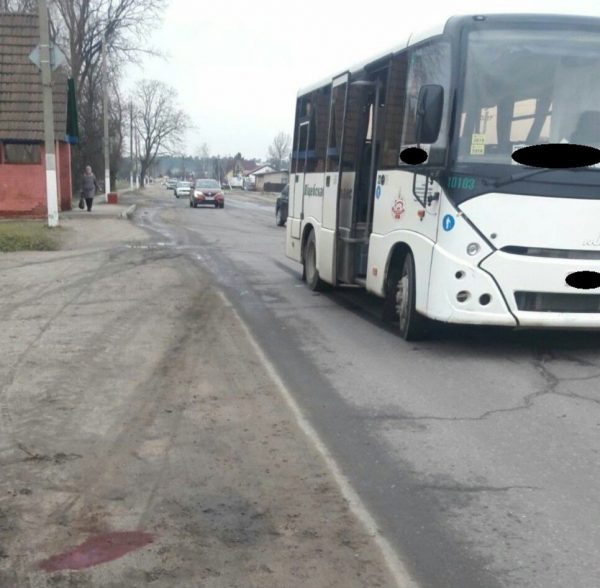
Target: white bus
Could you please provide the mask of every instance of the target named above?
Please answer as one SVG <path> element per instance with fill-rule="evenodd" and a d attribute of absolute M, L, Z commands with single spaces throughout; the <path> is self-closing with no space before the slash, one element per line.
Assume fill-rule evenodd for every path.
<path fill-rule="evenodd" d="M 558 15 L 482 15 L 454 17 L 428 35 L 412 36 L 398 48 L 298 92 L 290 180 L 286 256 L 303 263 L 303 277 L 314 291 L 326 285 L 360 285 L 383 299 L 384 315 L 398 320 L 401 334 L 406 340 L 420 337 L 429 318 L 450 323 L 527 327 L 600 328 L 600 281 L 600 222 L 600 170 L 597 166 L 562 168 L 517 165 L 511 154 L 524 146 L 567 143 L 600 147 L 600 19 Z M 428 156 L 424 164 L 405 164 L 400 154 L 409 147 L 420 147 Z M 592 278 L 585 290 L 566 283 L 571 275 Z"/>

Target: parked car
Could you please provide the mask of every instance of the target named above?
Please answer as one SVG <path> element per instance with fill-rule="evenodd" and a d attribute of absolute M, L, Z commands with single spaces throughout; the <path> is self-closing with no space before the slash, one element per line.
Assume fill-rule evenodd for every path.
<path fill-rule="evenodd" d="M 275 213 L 276 219 L 276 224 L 279 226 L 284 226 L 286 223 L 288 215 L 289 191 L 289 185 L 286 185 L 278 197 L 276 201 L 276 209 Z"/>
<path fill-rule="evenodd" d="M 175 190 L 176 186 L 177 186 L 178 180 L 173 178 L 170 178 L 166 180 L 166 188 L 169 190 Z"/>
<path fill-rule="evenodd" d="M 233 189 L 243 189 L 244 185 L 244 178 L 241 176 L 233 176 L 229 181 L 229 186 Z"/>
<path fill-rule="evenodd" d="M 181 181 L 177 183 L 174 194 L 177 199 L 181 196 L 189 196 L 191 192 L 192 186 L 191 182 Z"/>
<path fill-rule="evenodd" d="M 212 205 L 216 208 L 224 208 L 224 194 L 218 181 L 213 179 L 200 179 L 195 182 L 194 187 L 190 193 L 190 206 L 195 208 L 200 205 Z"/>

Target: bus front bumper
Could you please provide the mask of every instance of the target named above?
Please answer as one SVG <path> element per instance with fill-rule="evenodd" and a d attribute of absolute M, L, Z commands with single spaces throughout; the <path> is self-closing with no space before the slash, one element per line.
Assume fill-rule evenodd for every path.
<path fill-rule="evenodd" d="M 600 291 L 575 289 L 566 283 L 566 277 L 575 272 L 584 271 L 596 272 L 598 268 L 598 260 L 550 258 L 511 254 L 497 251 L 481 263 L 481 268 L 495 277 L 502 289 L 510 309 L 522 327 L 596 328 L 600 328 Z"/>
<path fill-rule="evenodd" d="M 532 328 L 600 329 L 600 292 L 578 290 L 567 285 L 566 277 L 575 271 L 598 271 L 598 262 L 594 260 L 543 258 L 509 254 L 497 251 L 482 261 L 479 267 L 475 267 L 456 257 L 436 247 L 433 254 L 433 261 L 426 315 L 442 322 L 455 323 L 508 326 Z"/>

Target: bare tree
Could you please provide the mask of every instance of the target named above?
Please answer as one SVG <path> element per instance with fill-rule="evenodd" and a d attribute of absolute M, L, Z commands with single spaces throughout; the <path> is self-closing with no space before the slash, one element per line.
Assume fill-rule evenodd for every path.
<path fill-rule="evenodd" d="M 202 177 L 207 177 L 211 173 L 212 169 L 212 163 L 210 157 L 210 149 L 208 144 L 205 141 L 198 149 L 196 153 L 199 160 L 200 174 L 201 172 Z"/>
<path fill-rule="evenodd" d="M 144 178 L 148 170 L 159 155 L 173 151 L 183 136 L 184 132 L 189 126 L 189 118 L 177 105 L 177 95 L 174 89 L 159 81 L 153 80 L 144 80 L 139 85 L 135 93 L 134 106 L 135 110 L 134 119 L 134 125 L 139 134 L 141 141 L 140 159 L 141 163 L 141 177 Z"/>
<path fill-rule="evenodd" d="M 103 168 L 102 149 L 102 97 L 101 58 L 102 42 L 106 39 L 109 64 L 113 64 L 109 72 L 109 86 L 113 87 L 118 84 L 119 68 L 113 65 L 137 61 L 143 53 L 149 53 L 138 41 L 144 39 L 164 7 L 167 0 L 50 0 L 53 38 L 66 55 L 75 83 L 80 120 L 80 147 L 73 152 L 73 175 L 78 177 L 87 163 L 95 169 Z M 23 2 L 27 0 L 7 0 Z M 115 96 L 111 90 L 111 99 Z"/>
<path fill-rule="evenodd" d="M 0 11 L 18 13 L 33 13 L 37 14 L 38 8 L 38 0 L 0 0 Z"/>
<path fill-rule="evenodd" d="M 110 84 L 109 93 L 110 98 L 109 105 L 109 129 L 110 143 L 109 147 L 110 169 L 110 178 L 111 190 L 116 191 L 116 186 L 117 175 L 122 163 L 125 128 L 129 121 L 129 115 L 127 106 L 123 104 L 120 87 L 119 88 L 118 79 L 113 79 Z"/>
<path fill-rule="evenodd" d="M 77 87 L 83 87 L 88 77 L 99 69 L 103 39 L 106 39 L 109 58 L 118 61 L 136 61 L 142 53 L 151 52 L 139 45 L 139 39 L 145 38 L 155 20 L 165 6 L 165 0 L 51 0 L 58 34 L 57 41 L 61 44 L 67 55 Z"/>
<path fill-rule="evenodd" d="M 7 12 L 30 13 L 36 13 L 38 6 L 38 0 L 0 0 L 0 12 Z"/>
<path fill-rule="evenodd" d="M 210 156 L 210 150 L 209 146 L 205 141 L 200 147 L 198 151 L 198 156 L 202 159 L 208 159 Z"/>
<path fill-rule="evenodd" d="M 284 132 L 279 132 L 275 137 L 272 144 L 268 147 L 269 162 L 275 169 L 279 170 L 283 167 L 283 162 L 287 159 L 290 153 L 291 141 L 290 135 Z"/>

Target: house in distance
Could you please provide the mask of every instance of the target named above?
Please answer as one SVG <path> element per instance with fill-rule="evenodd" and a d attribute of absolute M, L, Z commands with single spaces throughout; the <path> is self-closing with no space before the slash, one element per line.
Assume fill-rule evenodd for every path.
<path fill-rule="evenodd" d="M 37 14 L 0 13 L 0 217 L 42 217 L 47 216 L 43 108 L 41 75 L 39 69 L 28 57 L 39 42 L 39 29 Z M 58 68 L 53 73 L 54 130 L 59 202 L 59 210 L 70 210 L 72 197 L 71 170 L 71 148 L 67 135 L 68 78 L 65 68 Z"/>

